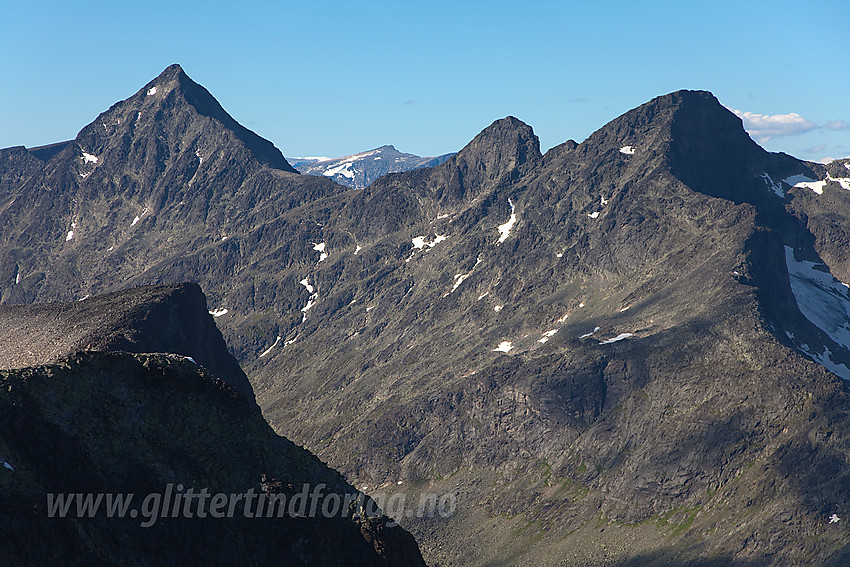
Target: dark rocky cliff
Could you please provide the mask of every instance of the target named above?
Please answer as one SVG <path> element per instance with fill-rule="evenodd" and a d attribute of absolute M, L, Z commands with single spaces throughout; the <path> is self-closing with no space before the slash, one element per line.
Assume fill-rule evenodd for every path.
<path fill-rule="evenodd" d="M 170 353 L 189 357 L 226 382 L 247 399 L 254 401 L 253 390 L 238 363 L 229 352 L 222 336 L 208 311 L 204 294 L 196 284 L 173 285 L 135 288 L 73 302 L 14 306 L 0 306 L 0 320 L 4 321 L 0 333 L 0 368 L 19 368 L 50 363 L 81 350 Z"/>
<path fill-rule="evenodd" d="M 217 508 L 226 517 L 214 517 L 210 498 L 205 505 L 169 507 L 162 517 L 144 504 L 149 494 L 159 495 L 158 506 L 171 494 L 207 491 L 209 495 L 292 494 L 308 483 L 310 490 L 321 484 L 325 494 L 357 494 L 351 485 L 305 450 L 274 434 L 255 406 L 226 384 L 186 359 L 160 355 L 111 352 L 76 353 L 53 364 L 0 372 L 0 496 L 0 565 L 231 565 L 425 566 L 412 536 L 380 517 L 356 517 L 344 512 L 337 517 L 247 517 L 243 499 L 232 515 Z M 75 504 L 66 517 L 50 516 L 48 495 L 78 494 L 132 495 L 134 512 L 109 517 L 105 503 L 93 517 L 77 517 Z M 246 512 L 256 514 L 256 498 Z"/>

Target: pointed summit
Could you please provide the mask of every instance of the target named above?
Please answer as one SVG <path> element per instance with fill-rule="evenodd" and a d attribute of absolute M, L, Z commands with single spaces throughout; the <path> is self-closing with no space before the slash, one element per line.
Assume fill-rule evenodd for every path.
<path fill-rule="evenodd" d="M 206 89 L 189 78 L 178 63 L 168 67 L 156 78 L 148 83 L 133 96 L 114 105 L 79 133 L 76 140 L 80 147 L 93 155 L 103 151 L 117 136 L 134 138 L 154 136 L 160 140 L 157 144 L 158 154 L 165 155 L 161 148 L 163 140 L 172 150 L 164 153 L 172 157 L 174 150 L 190 148 L 205 145 L 198 136 L 202 133 L 204 138 L 218 138 L 224 136 L 247 150 L 253 159 L 272 168 L 290 172 L 296 172 L 273 144 L 240 124 L 222 108 L 218 102 Z"/>
<path fill-rule="evenodd" d="M 531 127 L 512 115 L 502 119 L 497 120 L 478 134 L 475 138 L 454 156 L 438 167 L 442 177 L 446 177 L 444 187 L 439 188 L 440 198 L 445 204 L 471 200 L 485 188 L 489 188 L 518 179 L 532 169 L 542 158 L 538 137 L 534 133 Z"/>
<path fill-rule="evenodd" d="M 539 140 L 530 126 L 512 116 L 495 121 L 481 132 L 458 153 L 457 160 L 470 166 L 474 164 L 476 169 L 481 171 L 489 179 L 499 178 L 506 175 L 516 179 L 522 173 L 541 158 Z"/>

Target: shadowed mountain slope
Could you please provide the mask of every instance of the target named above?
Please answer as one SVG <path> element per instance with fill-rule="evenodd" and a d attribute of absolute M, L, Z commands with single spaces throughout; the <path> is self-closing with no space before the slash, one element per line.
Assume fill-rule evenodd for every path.
<path fill-rule="evenodd" d="M 306 450 L 275 434 L 262 416 L 244 374 L 228 351 L 206 308 L 203 294 L 194 283 L 127 290 L 68 304 L 0 307 L 0 365 L 0 426 L 0 565 L 180 565 L 202 563 L 367 566 L 424 565 L 414 539 L 402 529 L 388 524 L 371 501 Z M 313 501 L 295 505 L 297 494 L 319 492 Z M 126 499 L 123 513 L 111 505 L 115 497 Z M 273 495 L 286 498 L 278 508 L 268 507 Z M 89 507 L 74 498 L 90 498 Z M 213 503 L 224 494 L 225 506 Z M 67 507 L 57 503 L 59 498 L 69 499 Z"/>
<path fill-rule="evenodd" d="M 187 360 L 163 355 L 110 352 L 89 352 L 72 355 L 53 364 L 0 372 L 0 493 L 4 499 L 0 517 L 0 563 L 7 565 L 144 565 L 229 564 L 252 565 L 425 566 L 412 537 L 400 528 L 387 526 L 386 518 L 357 516 L 347 509 L 332 517 L 299 518 L 297 511 L 269 517 L 259 503 L 274 495 L 286 496 L 284 508 L 306 483 L 309 491 L 320 485 L 326 499 L 358 494 L 356 490 L 307 451 L 274 434 L 257 409 L 230 387 Z M 80 513 L 76 500 L 68 506 L 64 518 L 50 499 L 77 495 L 102 500 L 96 514 Z M 128 499 L 124 514 L 107 505 L 116 495 Z M 227 506 L 212 503 L 222 495 Z"/>

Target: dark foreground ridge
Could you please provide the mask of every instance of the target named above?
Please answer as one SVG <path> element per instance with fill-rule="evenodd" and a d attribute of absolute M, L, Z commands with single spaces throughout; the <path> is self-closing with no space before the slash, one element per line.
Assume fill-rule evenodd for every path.
<path fill-rule="evenodd" d="M 248 506 L 229 495 L 293 495 L 305 485 L 322 487 L 325 496 L 356 494 L 356 490 L 310 453 L 274 433 L 253 404 L 195 364 L 183 358 L 163 355 L 104 352 L 77 353 L 53 364 L 0 372 L 0 565 L 32 566 L 149 565 L 172 566 L 195 565 L 398 566 L 425 567 L 414 539 L 400 528 L 388 526 L 385 517 L 357 517 L 352 509 L 331 517 L 298 517 L 287 513 L 280 517 L 256 517 L 257 498 Z M 79 516 L 76 501 L 63 518 L 54 506 L 57 497 L 72 497 L 76 494 L 93 498 L 132 497 L 129 513 L 108 515 L 106 499 L 93 517 Z M 176 505 L 175 493 L 188 494 L 228 495 L 225 508 L 206 498 L 201 506 L 188 498 Z"/>
<path fill-rule="evenodd" d="M 254 401 L 254 393 L 243 371 L 228 350 L 224 340 L 207 309 L 206 299 L 198 284 L 179 284 L 136 288 L 70 302 L 13 306 L 0 306 L 0 320 L 4 321 L 0 333 L 0 368 L 19 368 L 50 363 L 81 350 L 100 351 L 123 351 L 137 353 L 169 353 L 189 357 L 226 382 L 248 400 Z"/>

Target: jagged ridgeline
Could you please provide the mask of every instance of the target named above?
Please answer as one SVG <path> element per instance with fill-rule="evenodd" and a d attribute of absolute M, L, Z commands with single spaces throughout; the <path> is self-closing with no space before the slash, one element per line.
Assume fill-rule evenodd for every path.
<path fill-rule="evenodd" d="M 113 108 L 61 148 L 0 150 L 0 296 L 5 304 L 65 299 L 148 283 L 199 282 L 229 346 L 247 373 L 265 416 L 277 431 L 308 447 L 362 488 L 457 493 L 457 514 L 438 521 L 403 519 L 432 563 L 464 565 L 653 564 L 840 565 L 848 561 L 850 489 L 846 383 L 850 373 L 850 302 L 850 172 L 846 160 L 820 165 L 766 152 L 750 139 L 739 120 L 706 91 L 682 91 L 661 96 L 605 125 L 580 144 L 569 140 L 542 155 L 533 129 L 512 116 L 495 122 L 455 155 L 437 166 L 387 175 L 361 190 L 349 190 L 324 177 L 296 175 L 268 146 L 249 136 L 175 66 Z"/>
<path fill-rule="evenodd" d="M 275 434 L 262 417 L 250 387 L 207 312 L 205 298 L 196 284 L 134 289 L 67 304 L 0 307 L 4 327 L 0 339 L 0 521 L 0 565 L 185 565 L 208 564 L 271 565 L 424 565 L 413 537 L 378 515 L 362 513 L 366 500 L 340 475 L 304 449 Z M 329 511 L 308 517 L 311 503 L 290 505 L 299 492 L 312 493 L 318 486 L 317 509 Z M 283 504 L 270 504 L 272 498 L 283 498 Z M 113 506 L 120 497 L 127 507 Z M 355 503 L 343 510 L 345 498 Z"/>

